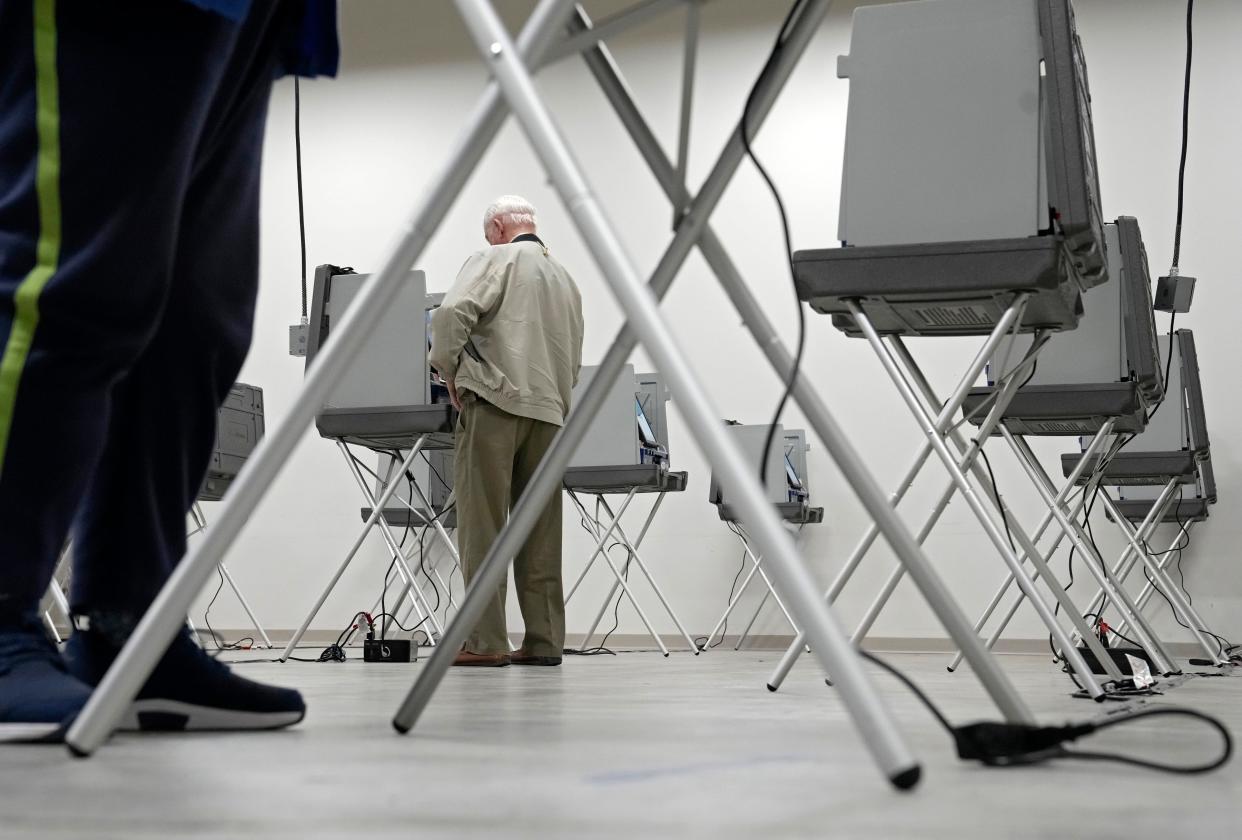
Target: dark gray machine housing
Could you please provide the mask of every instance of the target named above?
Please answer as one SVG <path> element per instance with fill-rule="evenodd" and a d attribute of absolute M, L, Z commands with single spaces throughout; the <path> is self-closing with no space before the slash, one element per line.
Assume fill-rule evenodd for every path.
<path fill-rule="evenodd" d="M 1093 435 L 1111 418 L 1116 432 L 1141 432 L 1146 426 L 1147 413 L 1164 395 L 1164 382 L 1152 301 L 1148 263 L 1138 221 L 1125 215 L 1106 227 L 1111 282 L 1083 293 L 1087 310 L 1078 329 L 1054 337 L 1038 358 L 1037 367 L 1011 401 L 1002 419 L 1005 426 L 1016 434 L 1041 436 L 1060 435 Z M 980 405 L 994 390 L 993 386 L 972 389 L 962 408 L 972 424 L 981 425 L 987 412 Z M 1003 341 L 995 359 L 1007 358 L 1011 368 L 1024 352 L 1016 342 Z M 1000 373 L 993 366 L 989 374 L 994 377 Z"/>
<path fill-rule="evenodd" d="M 1175 331 L 1171 345 L 1165 337 L 1160 342 L 1176 355 L 1167 383 L 1165 401 L 1144 430 L 1109 461 L 1104 470 L 1104 484 L 1121 486 L 1163 485 L 1173 478 L 1186 486 L 1201 481 L 1200 464 L 1210 458 L 1210 444 L 1193 332 L 1185 329 Z M 1062 471 L 1067 478 L 1082 457 L 1080 453 L 1062 455 Z M 1099 458 L 1093 456 L 1079 483 L 1087 483 Z"/>
<path fill-rule="evenodd" d="M 1069 0 L 1033 0 L 1035 15 L 1015 0 L 1007 0 L 1003 10 L 995 0 L 931 0 L 858 8 L 850 56 L 842 58 L 851 86 L 842 192 L 842 247 L 799 251 L 793 256 L 799 296 L 819 312 L 833 315 L 833 325 L 852 336 L 862 335 L 845 303 L 856 301 L 881 333 L 913 335 L 977 335 L 991 330 L 1018 291 L 1033 293 L 1022 319 L 1022 330 L 1075 328 L 1082 311 L 1079 293 L 1107 280 L 1107 263 L 1085 61 Z M 1032 65 L 1021 93 L 1039 99 L 1039 115 L 1031 132 L 1019 131 L 1025 146 L 1042 146 L 1042 157 L 1015 166 L 1028 167 L 1032 180 L 1024 187 L 993 196 L 985 177 L 949 185 L 937 196 L 928 196 L 916 177 L 892 177 L 885 164 L 922 159 L 932 131 L 937 155 L 954 160 L 953 173 L 970 164 L 972 143 L 997 131 L 994 116 L 984 104 L 965 102 L 953 83 L 965 61 L 980 61 L 977 90 L 988 91 L 987 61 L 1003 62 L 1007 73 L 1014 74 L 1013 59 L 982 52 L 997 31 L 978 21 L 984 14 L 1014 17 L 997 24 L 1013 35 L 1015 26 L 1036 26 L 1045 77 Z M 953 204 L 965 201 L 1002 202 L 1008 216 L 1030 221 L 983 234 L 953 227 Z M 937 70 L 945 79 L 933 92 L 936 102 L 912 101 L 904 132 L 896 122 L 903 114 L 890 112 L 903 84 L 920 68 Z M 911 68 L 904 79 L 884 68 L 930 31 L 936 31 L 941 52 L 907 58 Z M 885 207 L 900 208 L 908 228 L 890 238 L 885 237 Z M 864 241 L 850 231 L 861 231 L 860 214 L 868 220 Z M 877 19 L 882 24 L 860 30 L 859 21 Z M 1025 127 L 1032 116 L 1008 112 Z M 850 210 L 847 195 L 867 208 Z M 910 239 L 925 225 L 929 238 Z M 945 32 L 966 31 L 956 43 Z M 974 214 L 987 220 L 990 203 Z M 1012 110 L 1012 99 L 992 98 Z M 1025 216 L 1027 206 L 1044 214 Z M 925 164 L 937 168 L 942 158 Z"/>
<path fill-rule="evenodd" d="M 238 474 L 244 463 L 257 446 L 265 431 L 264 421 L 263 392 L 261 387 L 240 383 L 233 386 L 217 414 L 216 437 L 207 474 L 198 498 L 204 501 L 219 501 Z"/>

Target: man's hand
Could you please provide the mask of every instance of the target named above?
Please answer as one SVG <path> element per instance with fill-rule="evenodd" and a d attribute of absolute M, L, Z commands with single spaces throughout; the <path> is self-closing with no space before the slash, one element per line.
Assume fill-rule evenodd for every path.
<path fill-rule="evenodd" d="M 455 384 L 455 380 L 446 378 L 444 381 L 448 392 L 451 404 L 456 410 L 460 412 L 462 408 L 457 389 Z"/>

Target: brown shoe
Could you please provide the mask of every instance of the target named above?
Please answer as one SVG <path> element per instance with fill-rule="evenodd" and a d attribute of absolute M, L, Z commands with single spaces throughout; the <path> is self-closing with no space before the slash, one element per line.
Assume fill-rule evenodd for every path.
<path fill-rule="evenodd" d="M 511 654 L 511 662 L 515 665 L 546 666 L 559 666 L 562 662 L 562 656 L 541 656 L 528 653 L 523 647 Z"/>
<path fill-rule="evenodd" d="M 453 663 L 454 666 L 491 667 L 503 667 L 511 664 L 511 657 L 507 654 L 481 654 L 462 649 L 457 655 Z"/>

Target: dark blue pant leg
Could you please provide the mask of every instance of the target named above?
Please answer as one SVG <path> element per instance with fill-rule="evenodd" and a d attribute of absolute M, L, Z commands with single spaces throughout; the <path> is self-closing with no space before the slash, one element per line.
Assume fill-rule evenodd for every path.
<path fill-rule="evenodd" d="M 121 395 L 118 387 L 154 342 L 167 307 L 183 231 L 185 201 L 195 177 L 195 160 L 202 150 L 219 90 L 239 37 L 239 27 L 184 3 L 159 0 L 113 3 L 42 0 L 0 0 L 0 54 L 5 55 L 6 71 L 0 75 L 0 344 L 7 360 L 20 359 L 16 377 L 10 376 L 7 442 L 0 459 L 0 621 L 34 611 L 107 440 L 118 432 L 114 405 Z M 36 298 L 37 324 L 16 301 L 39 266 L 51 276 Z M 47 195 L 57 196 L 56 248 L 48 248 Z M 50 145 L 39 140 L 39 121 L 57 139 L 54 166 L 47 166 Z M 41 63 L 36 60 L 34 26 L 38 14 L 45 22 Z M 27 353 L 10 353 L 23 332 L 33 336 Z"/>
<path fill-rule="evenodd" d="M 259 180 L 268 99 L 275 70 L 273 42 L 280 28 L 276 25 L 248 25 L 242 33 L 211 110 L 182 207 L 169 295 L 153 340 L 113 392 L 110 435 L 74 531 L 75 563 L 72 602 L 74 610 L 140 613 L 154 597 L 186 549 L 186 514 L 199 492 L 215 438 L 216 413 L 237 376 L 249 348 L 257 288 Z"/>

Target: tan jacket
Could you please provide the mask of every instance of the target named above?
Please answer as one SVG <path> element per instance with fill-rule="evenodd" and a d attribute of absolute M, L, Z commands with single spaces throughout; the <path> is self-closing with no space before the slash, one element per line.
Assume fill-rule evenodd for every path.
<path fill-rule="evenodd" d="M 566 270 L 536 241 L 523 241 L 489 247 L 468 258 L 432 320 L 430 363 L 447 379 L 454 379 L 458 389 L 469 390 L 501 409 L 512 414 L 562 426 L 569 411 L 572 391 L 578 380 L 584 328 L 580 292 Z"/>

